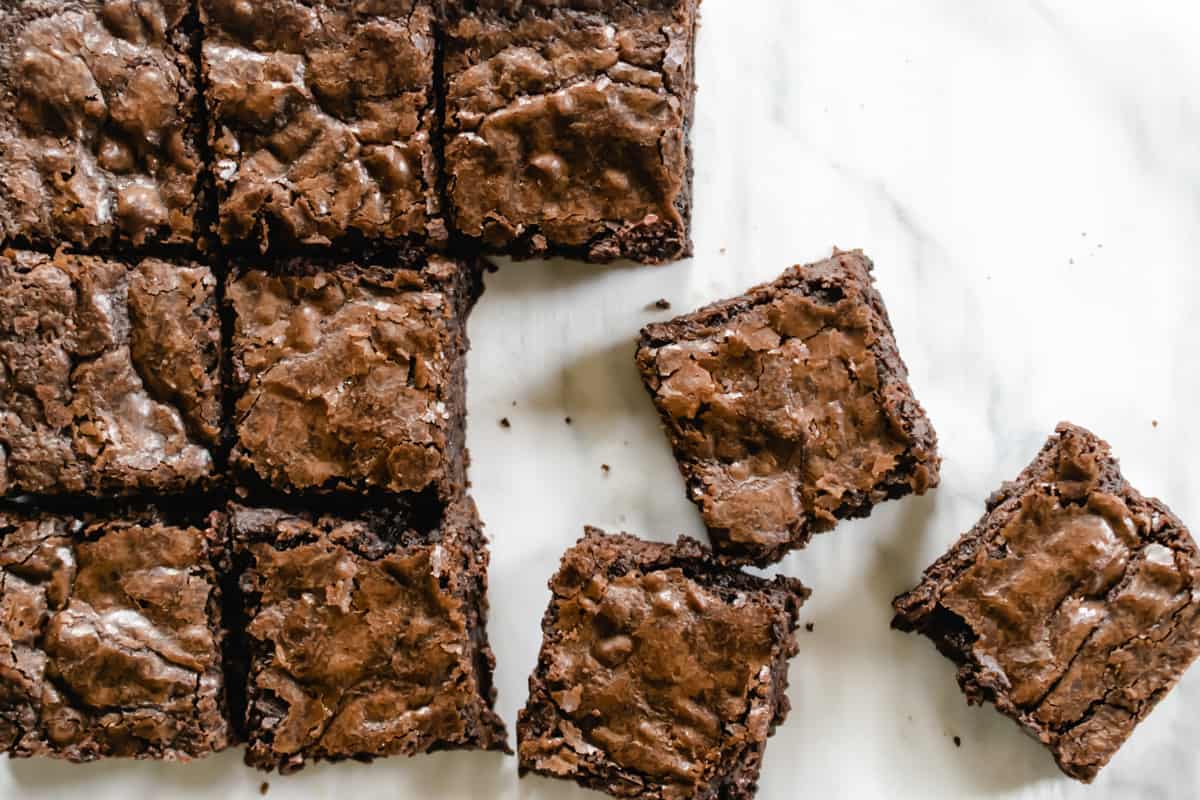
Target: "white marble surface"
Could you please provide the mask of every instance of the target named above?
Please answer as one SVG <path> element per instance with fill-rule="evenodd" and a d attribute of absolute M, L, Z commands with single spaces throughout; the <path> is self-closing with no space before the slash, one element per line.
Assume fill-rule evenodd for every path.
<path fill-rule="evenodd" d="M 993 710 L 966 708 L 947 663 L 922 639 L 889 631 L 889 601 L 980 514 L 985 495 L 1023 466 L 1060 418 L 1088 425 L 1111 441 L 1131 481 L 1200 527 L 1200 356 L 1200 47 L 1200 7 L 1184 0 L 996 2 L 992 0 L 706 0 L 700 46 L 694 260 L 663 268 L 593 268 L 565 263 L 507 265 L 494 276 L 471 324 L 470 407 L 474 489 L 494 542 L 491 634 L 498 658 L 499 710 L 512 727 L 536 656 L 548 574 L 587 522 L 662 539 L 703 532 L 630 359 L 640 325 L 734 293 L 838 247 L 862 247 L 872 255 L 914 386 L 939 432 L 945 459 L 941 488 L 928 497 L 885 504 L 868 520 L 845 524 L 779 566 L 814 587 L 804 618 L 815 623 L 791 669 L 793 712 L 767 747 L 760 798 L 1192 798 L 1200 796 L 1200 667 L 1155 711 L 1091 788 L 1060 777 L 1046 753 Z M 271 798 L 465 797 L 564 800 L 600 796 L 537 777 L 518 782 L 514 759 L 496 755 L 442 754 L 410 760 L 313 767 L 294 777 L 269 776 Z M 1 763 L 0 797 L 256 797 L 263 776 L 243 767 L 236 752 L 191 765 Z M 660 296 L 673 302 L 673 312 L 646 310 Z"/>

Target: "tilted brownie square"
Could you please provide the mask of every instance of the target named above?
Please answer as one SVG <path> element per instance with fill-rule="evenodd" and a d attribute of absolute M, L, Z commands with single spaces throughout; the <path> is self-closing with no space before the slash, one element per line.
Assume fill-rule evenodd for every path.
<path fill-rule="evenodd" d="M 135 265 L 90 256 L 46 255 L 8 250 L 0 253 L 0 494 L 27 494 L 172 492 L 206 484 L 214 472 L 212 451 L 221 430 L 220 335 L 214 276 L 206 266 L 148 258 Z"/>
<path fill-rule="evenodd" d="M 79 761 L 121 756 L 187 761 L 223 749 L 233 738 L 227 714 L 222 666 L 222 614 L 217 569 L 226 556 L 223 515 L 214 513 L 189 521 L 170 519 L 158 512 L 142 510 L 110 515 L 62 515 L 0 508 L 0 750 L 14 757 L 49 756 Z"/>
<path fill-rule="evenodd" d="M 935 433 L 911 390 L 885 307 L 871 276 L 872 262 L 858 251 L 838 253 L 826 261 L 792 268 L 775 281 L 669 322 L 645 327 L 635 359 L 662 418 L 692 498 L 699 506 L 718 554 L 734 560 L 767 564 L 806 544 L 814 533 L 832 529 L 838 520 L 867 515 L 875 504 L 936 486 L 940 464 Z"/>
<path fill-rule="evenodd" d="M 444 76 L 446 193 L 456 230 L 493 248 L 517 256 L 563 255 L 601 262 L 622 258 L 654 264 L 691 255 L 691 154 L 689 140 L 695 94 L 693 56 L 699 0 L 465 0 L 448 2 Z"/>
<path fill-rule="evenodd" d="M 465 394 L 466 318 L 482 287 L 479 265 L 434 257 L 419 271 L 380 266 L 295 261 L 270 271 L 247 269 L 232 278 L 225 294 L 235 313 L 232 350 L 236 391 L 236 443 L 231 459 L 249 483 L 263 482 L 283 492 L 377 491 L 396 494 L 429 493 L 445 501 L 460 494 L 466 481 Z"/>
<path fill-rule="evenodd" d="M 246 724 L 248 740 L 246 763 L 266 770 L 295 771 L 315 760 L 367 759 L 448 749 L 507 750 L 505 726 L 493 711 L 492 656 L 486 636 L 488 553 L 474 503 L 464 498 L 449 507 L 437 528 L 423 533 L 404 514 L 377 509 L 352 518 L 236 507 L 231 511 L 243 601 L 249 665 Z"/>
<path fill-rule="evenodd" d="M 701 544 L 685 537 L 673 545 L 646 542 L 627 535 L 609 535 L 589 527 L 584 538 L 564 554 L 559 572 L 550 580 L 551 601 L 542 623 L 544 638 L 537 666 L 530 680 L 530 698 L 518 721 L 519 770 L 572 780 L 619 797 L 746 800 L 753 797 L 767 739 L 790 710 L 786 695 L 788 660 L 798 651 L 794 635 L 798 612 L 809 593 L 796 579 L 761 579 L 719 564 Z"/>
<path fill-rule="evenodd" d="M 926 571 L 920 586 L 896 599 L 894 627 L 927 635 L 958 667 L 958 680 L 970 704 L 989 702 L 1050 749 L 1060 768 L 1069 776 L 1089 783 L 1200 653 L 1200 551 L 1182 522 L 1160 501 L 1142 496 L 1126 482 L 1106 443 L 1084 429 L 1063 422 L 1030 466 L 988 500 L 986 512 L 977 525 Z"/>
<path fill-rule="evenodd" d="M 8 0 L 0 6 L 0 241 L 54 250 L 63 242 L 94 250 L 150 244 L 191 245 L 199 228 L 196 217 L 200 203 L 199 106 L 190 51 L 195 33 L 188 0 Z"/>
<path fill-rule="evenodd" d="M 202 60 L 219 206 L 219 233 L 224 245 L 282 251 L 329 245 L 356 250 L 366 243 L 390 249 L 446 241 L 445 223 L 440 219 L 433 142 L 436 124 L 434 85 L 435 29 L 431 0 L 199 0 L 204 32 Z"/>

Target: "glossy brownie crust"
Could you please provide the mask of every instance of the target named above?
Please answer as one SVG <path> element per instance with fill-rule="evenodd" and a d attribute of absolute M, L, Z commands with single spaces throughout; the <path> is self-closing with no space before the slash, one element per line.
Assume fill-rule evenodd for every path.
<path fill-rule="evenodd" d="M 219 513 L 187 523 L 168 520 L 156 512 L 134 512 L 119 516 L 62 516 L 0 508 L 0 749 L 15 757 L 51 756 L 80 762 L 115 756 L 177 760 L 197 758 L 224 748 L 232 740 L 225 703 L 222 661 L 221 595 L 214 566 L 224 557 L 223 521 Z"/>
<path fill-rule="evenodd" d="M 685 537 L 672 546 L 588 529 L 584 538 L 565 554 L 559 571 L 550 582 L 552 601 L 543 619 L 544 638 L 537 667 L 530 679 L 530 698 L 518 721 L 520 771 L 568 779 L 619 797 L 743 800 L 754 796 L 766 740 L 790 710 L 786 695 L 788 659 L 798 651 L 794 635 L 798 612 L 809 592 L 797 580 L 781 577 L 767 581 L 721 565 L 699 543 Z"/>
<path fill-rule="evenodd" d="M 876 503 L 936 487 L 940 464 L 935 433 L 908 383 L 907 370 L 897 349 L 888 315 L 871 275 L 872 262 L 859 251 L 838 253 L 824 262 L 794 267 L 774 282 L 751 289 L 746 294 L 643 329 L 636 359 L 646 387 L 660 412 L 693 501 L 699 505 L 718 555 L 739 562 L 769 563 L 806 544 L 814 533 L 829 530 L 841 519 L 866 516 Z"/>
<path fill-rule="evenodd" d="M 437 120 L 434 91 L 435 30 L 430 0 L 264 0 L 199 0 L 204 32 L 202 63 L 209 111 L 214 180 L 219 192 L 219 234 L 224 245 L 239 248 L 243 242 L 276 252 L 330 245 L 358 252 L 363 244 L 395 248 L 444 243 L 447 234 L 439 213 L 433 140 Z"/>
<path fill-rule="evenodd" d="M 1167 694 L 1200 652 L 1200 553 L 1185 526 L 1160 501 L 1142 496 L 1125 481 L 1106 443 L 1084 429 L 1063 423 L 1029 467 L 989 499 L 984 517 L 926 572 L 920 586 L 896 599 L 894 628 L 924 633 L 959 667 L 958 680 L 970 704 L 990 702 L 1049 748 L 1061 769 L 1070 776 L 1089 783 L 1157 703 Z"/>
<path fill-rule="evenodd" d="M 225 294 L 235 314 L 232 351 L 236 399 L 235 422 L 237 440 L 231 459 L 249 485 L 264 483 L 282 492 L 380 491 L 396 494 L 431 492 L 445 502 L 461 494 L 466 483 L 465 410 L 466 317 L 482 290 L 481 269 L 474 261 L 457 262 L 433 256 L 421 271 L 382 266 L 294 261 L 270 271 L 250 269 L 233 276 Z"/>
<path fill-rule="evenodd" d="M 213 471 L 212 450 L 221 427 L 220 338 L 213 273 L 206 267 L 147 258 L 135 266 L 96 257 L 62 255 L 52 256 L 8 250 L 0 255 L 0 494 L 129 493 L 139 491 L 177 491 L 207 483 Z"/>
<path fill-rule="evenodd" d="M 248 660 L 246 764 L 293 773 L 313 760 L 360 760 L 446 749 L 507 750 L 505 726 L 493 711 L 492 654 L 486 637 L 486 542 L 473 502 L 466 498 L 449 507 L 439 527 L 430 533 L 414 530 L 402 514 L 374 511 L 353 519 L 236 507 L 231 512 L 246 622 Z"/>
<path fill-rule="evenodd" d="M 565 256 L 600 262 L 623 258 L 654 264 L 690 255 L 691 157 L 689 139 L 694 97 L 693 53 L 699 0 L 480 0 L 447 2 L 445 54 L 445 187 L 456 230 L 499 251 L 520 257 Z"/>
<path fill-rule="evenodd" d="M 0 241 L 52 250 L 64 242 L 95 250 L 152 244 L 191 245 L 198 230 L 196 214 L 201 205 L 198 107 L 191 53 L 194 31 L 188 0 L 9 0 L 0 6 Z"/>

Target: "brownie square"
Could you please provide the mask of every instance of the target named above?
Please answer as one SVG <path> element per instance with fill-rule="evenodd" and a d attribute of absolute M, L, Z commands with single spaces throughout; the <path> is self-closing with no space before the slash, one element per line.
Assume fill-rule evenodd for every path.
<path fill-rule="evenodd" d="M 364 244 L 395 246 L 446 241 L 445 223 L 440 219 L 433 143 L 436 119 L 433 72 L 435 49 L 434 15 L 431 0 L 198 0 L 204 33 L 202 63 L 209 114 L 214 179 L 218 190 L 220 239 L 227 247 L 248 244 L 267 252 L 330 245 L 356 250 Z"/>
<path fill-rule="evenodd" d="M 222 515 L 215 513 L 190 521 L 169 520 L 158 512 L 141 510 L 109 515 L 64 515 L 0 508 L 0 750 L 16 757 L 49 756 L 80 762 L 115 756 L 187 761 L 223 749 L 232 739 L 224 696 L 221 597 L 215 566 L 225 557 Z"/>
<path fill-rule="evenodd" d="M 620 797 L 752 799 L 767 740 L 790 709 L 786 695 L 788 660 L 798 651 L 794 633 L 799 609 L 810 592 L 796 580 L 783 577 L 765 580 L 719 564 L 698 542 L 682 536 L 676 545 L 652 543 L 588 528 L 584 537 L 564 555 L 559 572 L 550 580 L 551 601 L 542 623 L 544 638 L 537 666 L 529 681 L 530 697 L 518 720 L 519 770 L 562 778 Z"/>
<path fill-rule="evenodd" d="M 912 392 L 883 301 L 872 280 L 872 262 L 859 251 L 837 253 L 829 260 L 790 269 L 775 281 L 670 321 L 643 328 L 636 360 L 646 386 L 661 415 L 692 499 L 698 504 L 717 552 L 728 559 L 765 564 L 807 544 L 814 532 L 831 530 L 839 519 L 866 516 L 876 503 L 937 486 L 940 463 L 935 433 Z"/>
<path fill-rule="evenodd" d="M 95 250 L 149 244 L 190 245 L 198 228 L 200 154 L 197 92 L 190 54 L 194 33 L 187 0 L 8 0 L 0 6 L 0 240 L 52 250 L 64 242 Z"/>
<path fill-rule="evenodd" d="M 492 656 L 486 633 L 487 544 L 473 502 L 466 498 L 451 505 L 433 531 L 422 531 L 404 514 L 379 508 L 352 518 L 236 507 L 231 511 L 245 616 L 248 662 L 246 727 L 248 742 L 245 763 L 265 770 L 296 771 L 312 760 L 370 759 L 447 749 L 508 750 L 503 723 L 493 711 Z"/>
<path fill-rule="evenodd" d="M 213 451 L 221 428 L 220 334 L 213 273 L 205 266 L 148 258 L 134 265 L 92 256 L 46 255 L 8 250 L 0 252 L 0 494 L 129 493 L 140 491 L 169 492 L 205 484 L 213 474 Z"/>
<path fill-rule="evenodd" d="M 279 491 L 322 493 L 339 491 L 432 494 L 445 502 L 461 493 L 466 482 L 465 393 L 466 319 L 483 286 L 477 262 L 456 262 L 434 256 L 420 272 L 381 266 L 293 261 L 279 270 L 248 269 L 232 277 L 225 294 L 234 311 L 232 350 L 236 397 L 236 442 L 231 459 L 248 484 L 264 483 Z"/>
<path fill-rule="evenodd" d="M 970 704 L 989 702 L 1050 750 L 1063 773 L 1089 783 L 1200 653 L 1200 553 L 1184 524 L 1160 501 L 1142 496 L 1125 481 L 1107 443 L 1084 429 L 1063 422 L 1030 466 L 991 497 L 981 521 L 925 572 L 921 585 L 896 599 L 894 628 L 926 634 L 958 667 L 958 680 Z"/>
<path fill-rule="evenodd" d="M 689 140 L 695 94 L 693 56 L 699 0 L 466 0 L 448 3 L 444 65 L 446 194 L 456 230 L 501 252 L 520 257 L 562 255 L 600 262 L 623 258 L 652 264 L 690 256 L 691 156 Z"/>

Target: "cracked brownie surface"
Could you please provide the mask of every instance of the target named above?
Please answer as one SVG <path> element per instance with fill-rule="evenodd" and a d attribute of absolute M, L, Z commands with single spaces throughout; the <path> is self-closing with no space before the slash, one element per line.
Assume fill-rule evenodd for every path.
<path fill-rule="evenodd" d="M 914 492 L 920 494 L 937 484 L 940 463 L 934 431 L 911 390 L 884 305 L 871 276 L 872 262 L 858 251 L 839 253 L 827 261 L 792 268 L 777 280 L 669 322 L 645 327 L 635 356 L 645 384 L 664 421 L 691 496 L 700 508 L 717 553 L 731 559 L 765 563 L 781 559 L 789 550 L 806 545 L 813 533 L 832 529 L 838 520 L 867 515 L 876 503 Z"/>
<path fill-rule="evenodd" d="M 693 52 L 698 0 L 574 0 L 570 2 L 481 0 L 448 3 L 445 55 L 445 156 L 446 192 L 457 231 L 516 256 L 572 255 L 596 262 L 624 258 L 648 262 L 670 261 L 690 254 L 690 152 L 688 139 L 694 97 Z"/>
<path fill-rule="evenodd" d="M 317 245 L 407 241 L 440 244 L 446 239 L 445 225 L 440 218 L 432 140 L 436 121 L 433 80 L 435 41 L 432 4 L 426 0 L 267 0 L 199 0 L 204 30 L 202 61 L 209 109 L 214 178 L 219 192 L 219 232 L 223 243 L 233 246 L 245 239 L 265 251 Z"/>
<path fill-rule="evenodd" d="M 221 610 L 214 563 L 222 551 L 221 516 L 215 513 L 195 526 L 174 525 L 151 511 L 116 517 L 42 515 L 0 510 L 0 748 L 12 756 L 53 756 L 81 762 L 112 756 L 186 760 L 222 749 L 230 742 L 221 665 Z"/>
<path fill-rule="evenodd" d="M 170 244 L 191 245 L 197 230 L 199 157 L 198 105 L 189 50 L 193 41 L 186 0 L 95 0 L 11 0 L 0 6 L 0 234 L 6 241 L 52 249 L 65 242 L 92 249 L 108 249 L 116 245 Z"/>
<path fill-rule="evenodd" d="M 377 266 L 292 262 L 280 274 L 248 269 L 228 284 L 227 299 L 234 309 L 233 360 L 238 393 L 235 422 L 237 441 L 232 458 L 244 475 L 283 491 L 357 491 L 374 489 L 395 493 L 434 491 L 443 501 L 457 496 L 465 485 L 465 388 L 466 318 L 482 287 L 476 264 L 434 258 L 420 272 Z"/>
<path fill-rule="evenodd" d="M 1125 481 L 1106 443 L 1082 428 L 1063 423 L 1027 470 L 989 499 L 985 516 L 926 572 L 920 586 L 895 600 L 895 628 L 924 633 L 959 667 L 958 681 L 971 704 L 992 703 L 1050 749 L 1062 771 L 1075 778 L 1090 782 L 1157 703 L 1167 694 L 1200 652 L 1200 555 L 1188 531 L 1162 502 L 1142 496 Z"/>
<path fill-rule="evenodd" d="M 718 564 L 698 542 L 682 537 L 675 546 L 642 541 L 627 535 L 610 536 L 589 527 L 584 538 L 565 554 L 559 571 L 550 581 L 552 599 L 543 621 L 544 640 L 536 669 L 530 680 L 530 698 L 518 721 L 520 769 L 570 780 L 620 797 L 741 799 L 753 797 L 767 739 L 789 710 L 786 694 L 788 659 L 796 653 L 797 612 L 809 593 L 797 580 L 781 577 L 766 581 Z"/>
<path fill-rule="evenodd" d="M 507 750 L 505 727 L 492 710 L 494 695 L 491 678 L 494 661 L 486 636 L 486 542 L 473 502 L 466 498 L 451 505 L 433 532 L 417 531 L 403 516 L 379 509 L 351 519 L 236 507 L 231 511 L 244 602 L 249 660 L 246 763 L 261 768 L 292 772 L 315 760 L 367 759 L 453 748 Z"/>
<path fill-rule="evenodd" d="M 211 450 L 218 438 L 221 422 L 219 371 L 220 348 L 214 277 L 207 267 L 147 259 L 134 266 L 96 257 L 4 251 L 0 257 L 0 490 L 8 494 L 121 493 L 142 490 L 175 491 L 206 482 L 214 470 Z"/>

